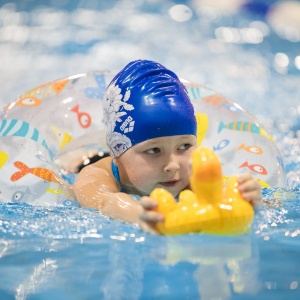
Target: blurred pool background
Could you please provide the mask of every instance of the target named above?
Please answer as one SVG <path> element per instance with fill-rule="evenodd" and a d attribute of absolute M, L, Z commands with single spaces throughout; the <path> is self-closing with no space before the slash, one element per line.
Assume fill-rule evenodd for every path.
<path fill-rule="evenodd" d="M 299 247 L 300 225 L 299 201 L 300 173 L 300 2 L 271 0 L 197 0 L 191 1 L 127 0 L 91 1 L 51 0 L 44 1 L 24 0 L 14 2 L 0 1 L 0 103 L 2 107 L 26 91 L 43 83 L 75 74 L 98 70 L 119 70 L 131 60 L 140 58 L 156 60 L 174 71 L 181 77 L 208 86 L 242 105 L 255 115 L 272 133 L 283 156 L 288 182 L 287 189 L 275 191 L 284 204 L 274 209 L 263 208 L 257 215 L 251 233 L 243 237 L 223 238 L 189 235 L 175 238 L 153 237 L 140 231 L 136 228 L 106 219 L 93 211 L 74 208 L 56 208 L 44 209 L 22 204 L 0 204 L 0 299 L 92 299 L 96 298 L 115 299 L 300 299 Z"/>
<path fill-rule="evenodd" d="M 300 30 L 300 1 L 287 1 L 237 0 L 223 1 L 219 0 L 161 1 L 156 0 L 84 1 L 50 0 L 46 1 L 24 0 L 14 2 L 0 1 L 0 51 L 1 55 L 0 74 L 0 104 L 4 105 L 26 91 L 43 83 L 71 75 L 96 70 L 119 70 L 131 60 L 141 58 L 156 60 L 178 73 L 180 77 L 208 86 L 242 105 L 255 115 L 271 132 L 276 138 L 283 154 L 288 174 L 289 184 L 292 188 L 299 184 L 299 144 L 300 54 L 299 50 Z"/>

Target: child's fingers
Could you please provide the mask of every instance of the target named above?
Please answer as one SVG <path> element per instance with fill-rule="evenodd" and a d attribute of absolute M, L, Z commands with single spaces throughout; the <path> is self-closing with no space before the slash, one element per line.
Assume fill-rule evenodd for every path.
<path fill-rule="evenodd" d="M 144 223 L 146 225 L 141 225 L 142 230 L 143 230 L 152 234 L 156 235 L 160 235 L 160 232 L 153 226 L 149 226 L 148 224 Z"/>
<path fill-rule="evenodd" d="M 141 220 L 146 221 L 144 222 L 149 222 L 153 223 L 162 222 L 164 220 L 164 216 L 162 214 L 155 211 L 150 210 L 148 211 L 144 211 L 144 213 L 140 216 Z"/>
<path fill-rule="evenodd" d="M 241 193 L 245 192 L 249 192 L 254 191 L 261 193 L 261 189 L 260 185 L 257 181 L 253 179 L 253 180 L 246 181 L 242 183 L 239 184 L 238 188 Z"/>
<path fill-rule="evenodd" d="M 242 174 L 239 178 L 238 183 L 239 181 L 239 188 L 238 188 L 242 196 L 246 201 L 250 202 L 254 205 L 256 205 L 260 204 L 261 198 L 262 198 L 261 187 L 258 181 L 255 179 L 249 174 Z"/>
<path fill-rule="evenodd" d="M 145 231 L 149 232 L 153 234 L 160 234 L 156 227 L 156 224 L 159 222 L 163 222 L 164 218 L 165 217 L 161 214 L 155 211 L 151 210 L 144 210 L 142 214 L 140 216 L 140 227 Z"/>
<path fill-rule="evenodd" d="M 258 181 L 255 179 L 249 174 L 243 174 L 239 176 L 238 181 L 238 188 L 240 192 L 244 192 L 257 191 L 261 193 L 261 187 Z"/>
<path fill-rule="evenodd" d="M 239 174 L 238 181 L 239 185 L 243 184 L 243 183 L 248 181 L 254 178 L 248 173 L 244 173 L 240 175 Z"/>
<path fill-rule="evenodd" d="M 261 193 L 256 190 L 251 190 L 253 191 L 242 192 L 241 195 L 243 198 L 244 199 L 249 202 L 253 205 L 259 205 L 261 202 L 262 196 L 261 198 Z"/>
<path fill-rule="evenodd" d="M 140 202 L 143 208 L 143 212 L 140 217 L 141 219 L 142 220 L 146 222 L 153 222 L 151 223 L 161 222 L 164 220 L 164 216 L 161 213 L 157 212 L 154 210 L 157 206 L 157 202 L 153 199 L 149 197 L 142 197 Z"/>
<path fill-rule="evenodd" d="M 157 207 L 157 202 L 153 199 L 149 197 L 144 196 L 144 197 L 141 198 L 140 202 L 144 209 L 153 209 Z"/>

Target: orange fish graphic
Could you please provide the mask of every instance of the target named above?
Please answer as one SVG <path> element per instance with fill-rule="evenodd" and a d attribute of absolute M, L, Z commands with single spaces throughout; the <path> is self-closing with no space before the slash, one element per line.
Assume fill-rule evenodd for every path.
<path fill-rule="evenodd" d="M 221 96 L 216 94 L 212 94 L 214 95 L 210 95 L 202 98 L 203 101 L 211 104 L 217 106 L 219 106 L 225 103 L 228 105 L 230 105 L 230 102 L 228 100 Z"/>
<path fill-rule="evenodd" d="M 71 109 L 71 111 L 76 113 L 77 115 L 78 121 L 81 127 L 85 129 L 89 127 L 90 127 L 91 123 L 91 117 L 88 113 L 84 112 L 79 112 L 79 105 L 77 105 Z"/>
<path fill-rule="evenodd" d="M 244 150 L 251 153 L 256 154 L 262 154 L 263 152 L 263 151 L 260 147 L 256 146 L 245 146 L 245 144 L 241 144 L 237 149 L 238 150 Z"/>
<path fill-rule="evenodd" d="M 29 98 L 39 95 L 40 98 L 44 98 L 48 96 L 54 95 L 56 94 L 57 95 L 62 92 L 62 91 L 68 83 L 69 81 L 69 79 L 64 79 L 53 82 L 49 82 L 41 85 L 23 94 L 24 99 L 25 97 Z"/>
<path fill-rule="evenodd" d="M 62 183 L 58 180 L 59 176 L 53 172 L 47 169 L 43 168 L 30 168 L 25 164 L 19 161 L 15 161 L 14 164 L 20 171 L 18 171 L 12 175 L 10 179 L 14 182 L 20 179 L 26 175 L 30 173 L 42 179 L 47 181 L 61 184 Z"/>
<path fill-rule="evenodd" d="M 41 100 L 36 97 L 32 96 L 30 97 L 23 97 L 21 98 L 17 101 L 16 101 L 15 105 L 18 106 L 39 106 L 41 104 Z"/>
<path fill-rule="evenodd" d="M 65 87 L 69 81 L 69 79 L 64 79 L 56 81 L 52 82 L 49 82 L 41 85 L 35 88 L 30 91 L 29 92 L 29 93 L 34 94 L 40 92 L 45 89 L 45 90 L 48 89 L 54 90 L 56 94 L 59 94 Z"/>
<path fill-rule="evenodd" d="M 69 79 L 61 79 L 63 80 L 59 80 L 51 83 L 51 87 L 56 91 L 56 94 L 59 94 L 65 87 L 69 81 Z"/>
<path fill-rule="evenodd" d="M 234 114 L 236 117 L 238 109 L 238 108 L 230 103 L 227 99 L 222 96 L 217 94 L 212 94 L 214 95 L 209 95 L 202 98 L 203 101 L 215 106 L 225 109 L 230 112 Z"/>
<path fill-rule="evenodd" d="M 267 174 L 267 170 L 262 166 L 258 164 L 255 164 L 249 165 L 247 161 L 243 163 L 239 168 L 246 167 L 250 169 L 250 170 L 262 175 L 266 175 Z"/>

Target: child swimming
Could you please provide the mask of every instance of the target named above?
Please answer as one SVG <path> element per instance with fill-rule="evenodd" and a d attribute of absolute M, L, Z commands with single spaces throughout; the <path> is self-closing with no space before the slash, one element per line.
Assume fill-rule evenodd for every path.
<path fill-rule="evenodd" d="M 176 198 L 183 189 L 189 189 L 190 165 L 190 157 L 197 144 L 196 133 L 197 126 L 193 106 L 183 85 L 175 73 L 156 62 L 145 60 L 138 60 L 130 63 L 114 77 L 106 90 L 103 106 L 104 112 L 104 123 L 106 127 L 106 137 L 111 156 L 103 159 L 82 169 L 74 184 L 74 191 L 77 199 L 82 207 L 96 208 L 104 215 L 123 221 L 137 224 L 144 230 L 154 233 L 158 233 L 154 224 L 163 221 L 163 216 L 155 210 L 157 203 L 148 196 L 154 188 L 160 187 L 166 189 Z M 239 191 L 244 199 L 254 205 L 258 204 L 261 197 L 261 189 L 259 183 L 249 174 L 242 174 L 239 178 Z M 135 201 L 130 194 L 141 196 L 140 201 Z"/>

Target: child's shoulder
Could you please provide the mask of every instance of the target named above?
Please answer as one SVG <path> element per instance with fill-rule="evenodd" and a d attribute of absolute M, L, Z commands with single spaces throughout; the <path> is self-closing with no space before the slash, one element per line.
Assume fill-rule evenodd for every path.
<path fill-rule="evenodd" d="M 74 183 L 74 191 L 81 191 L 82 188 L 86 186 L 90 186 L 94 187 L 95 186 L 98 190 L 101 186 L 105 190 L 109 189 L 117 192 L 119 189 L 118 184 L 115 179 L 112 169 L 112 157 L 106 157 L 92 164 L 88 165 L 81 170 L 76 179 Z M 92 191 L 87 191 L 88 194 Z"/>
<path fill-rule="evenodd" d="M 88 165 L 82 169 L 78 175 L 78 177 L 80 177 L 90 175 L 99 175 L 101 174 L 100 170 L 102 170 L 107 174 L 112 174 L 112 158 L 110 157 L 106 157 L 94 163 Z"/>
<path fill-rule="evenodd" d="M 98 168 L 109 169 L 111 170 L 112 161 L 112 157 L 110 156 L 103 158 L 100 160 L 90 165 Z"/>

